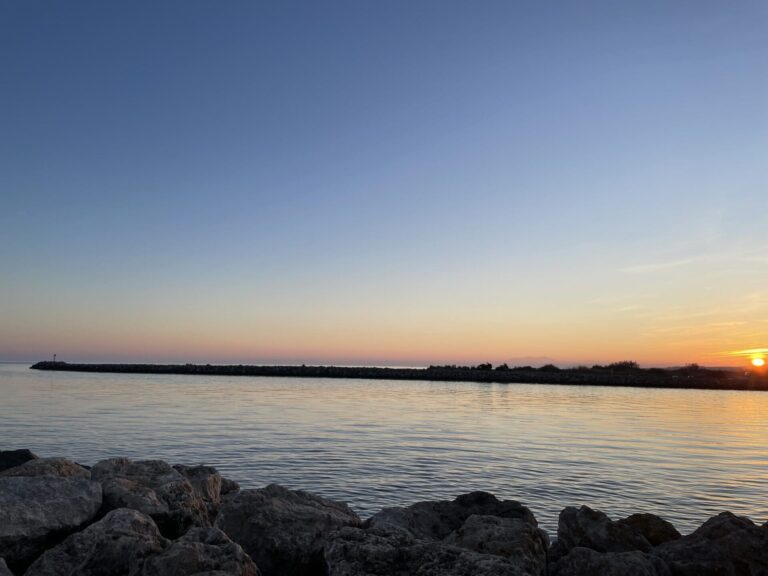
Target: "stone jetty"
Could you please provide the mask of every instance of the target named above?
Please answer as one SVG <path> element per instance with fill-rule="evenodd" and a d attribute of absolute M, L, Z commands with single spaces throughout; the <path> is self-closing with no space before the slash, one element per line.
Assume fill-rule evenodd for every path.
<path fill-rule="evenodd" d="M 548 365 L 536 368 L 530 366 L 510 367 L 505 364 L 494 367 L 489 363 L 472 366 L 431 366 L 427 368 L 351 367 L 341 366 L 305 366 L 231 365 L 191 364 L 97 364 L 42 361 L 32 365 L 30 369 L 58 372 L 73 372 L 207 376 L 240 376 L 304 378 L 432 381 L 443 382 L 469 382 L 511 384 L 518 383 L 685 389 L 733 390 L 768 391 L 768 372 L 763 370 L 743 371 L 712 369 L 691 365 L 680 368 L 641 368 L 633 362 L 621 362 L 603 366 L 564 368 Z"/>
<path fill-rule="evenodd" d="M 711 518 L 691 534 L 683 536 L 670 523 L 655 515 L 640 513 L 616 520 L 586 506 L 561 511 L 556 536 L 545 533 L 528 507 L 514 500 L 501 500 L 486 492 L 465 493 L 450 501 L 426 501 L 403 507 L 386 508 L 364 520 L 345 504 L 303 491 L 272 485 L 257 489 L 243 489 L 210 466 L 172 465 L 160 460 L 107 459 L 89 468 L 63 458 L 40 458 L 27 450 L 0 451 L 0 576 L 578 576 L 768 576 L 768 526 L 725 512 Z"/>

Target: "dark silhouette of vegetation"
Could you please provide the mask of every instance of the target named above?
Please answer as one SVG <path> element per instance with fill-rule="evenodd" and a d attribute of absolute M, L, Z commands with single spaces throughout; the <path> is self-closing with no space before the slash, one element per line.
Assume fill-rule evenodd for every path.
<path fill-rule="evenodd" d="M 607 365 L 606 368 L 617 371 L 625 371 L 638 370 L 640 367 L 638 363 L 633 361 L 619 361 Z"/>
<path fill-rule="evenodd" d="M 545 372 L 556 372 L 560 371 L 560 368 L 550 363 L 543 366 L 539 369 L 540 371 Z"/>

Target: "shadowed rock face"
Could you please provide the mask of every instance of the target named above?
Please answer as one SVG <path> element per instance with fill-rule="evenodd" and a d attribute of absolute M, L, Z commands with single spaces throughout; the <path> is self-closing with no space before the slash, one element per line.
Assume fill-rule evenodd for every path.
<path fill-rule="evenodd" d="M 102 504 L 102 490 L 98 483 L 78 478 L 40 477 L 0 477 L 0 554 L 13 570 L 17 570 L 31 561 L 56 541 L 94 519 Z"/>
<path fill-rule="evenodd" d="M 13 576 L 13 575 L 8 568 L 6 563 L 4 559 L 0 557 L 0 576 Z"/>
<path fill-rule="evenodd" d="M 500 501 L 492 495 L 484 492 L 476 492 L 460 496 L 453 501 L 421 502 L 405 508 L 388 508 L 370 518 L 363 529 L 348 528 L 334 535 L 324 554 L 329 576 L 376 575 L 464 575 L 483 576 L 492 575 L 543 576 L 546 571 L 546 551 L 549 543 L 546 533 L 538 528 L 535 518 L 527 508 L 514 501 Z"/>
<path fill-rule="evenodd" d="M 548 576 L 671 576 L 671 572 L 663 560 L 640 551 L 624 552 L 600 553 L 587 548 L 576 547 L 558 561 L 550 564 Z"/>
<path fill-rule="evenodd" d="M 653 514 L 642 513 L 640 514 L 634 514 L 626 518 L 619 520 L 618 523 L 628 526 L 640 534 L 653 546 L 657 546 L 665 542 L 675 540 L 681 537 L 679 531 L 669 522 Z"/>
<path fill-rule="evenodd" d="M 173 469 L 179 472 L 189 480 L 196 494 L 206 502 L 216 504 L 220 503 L 222 484 L 222 477 L 214 467 L 200 465 L 198 466 L 174 465 Z"/>
<path fill-rule="evenodd" d="M 17 450 L 10 450 L 6 451 L 0 450 L 0 472 L 10 468 L 13 468 L 22 464 L 30 460 L 38 458 L 36 455 L 27 449 L 21 449 Z"/>
<path fill-rule="evenodd" d="M 101 520 L 82 531 L 70 536 L 59 545 L 47 551 L 31 565 L 25 576 L 109 576 L 138 575 L 147 557 L 162 552 L 170 543 L 161 536 L 155 523 L 147 516 L 135 510 L 119 509 L 110 512 Z"/>
<path fill-rule="evenodd" d="M 323 574 L 323 550 L 329 534 L 343 526 L 360 526 L 360 519 L 348 506 L 306 492 L 290 490 L 277 485 L 271 485 L 262 489 L 241 491 L 226 499 L 220 510 L 215 525 L 241 546 L 254 560 L 264 576 L 310 575 Z"/>
<path fill-rule="evenodd" d="M 173 468 L 184 476 L 190 483 L 192 487 L 194 495 L 198 498 L 205 504 L 208 514 L 209 519 L 214 519 L 216 517 L 224 495 L 239 490 L 239 485 L 234 481 L 223 478 L 215 468 L 208 466 L 196 466 L 174 465 Z"/>
<path fill-rule="evenodd" d="M 546 554 L 549 543 L 547 534 L 528 521 L 520 518 L 505 518 L 494 516 L 471 515 L 461 527 L 447 536 L 442 542 L 447 545 L 451 545 L 481 553 L 505 557 L 518 568 L 521 573 L 534 575 L 544 574 L 546 570 Z"/>
<path fill-rule="evenodd" d="M 72 477 L 90 479 L 91 475 L 89 470 L 71 461 L 64 458 L 37 458 L 28 461 L 18 466 L 0 472 L 0 476 L 4 477 L 13 476 L 41 476 Z"/>
<path fill-rule="evenodd" d="M 47 551 L 31 565 L 25 576 L 180 576 L 218 573 L 228 576 L 260 576 L 256 566 L 240 547 L 219 530 L 212 528 L 194 528 L 173 543 L 164 538 L 150 517 L 135 510 L 123 508 L 109 512 L 104 518 L 82 531 L 70 536 L 57 546 Z"/>
<path fill-rule="evenodd" d="M 567 507 L 560 513 L 558 525 L 558 540 L 555 546 L 550 550 L 550 557 L 555 561 L 577 547 L 588 548 L 598 552 L 621 552 L 636 551 L 647 552 L 651 551 L 651 545 L 645 537 L 631 526 L 610 520 L 604 513 L 585 506 L 579 508 Z"/>
<path fill-rule="evenodd" d="M 165 536 L 173 538 L 181 535 L 192 526 L 211 526 L 206 504 L 185 476 L 165 462 L 157 460 L 139 461 L 132 461 L 126 458 L 117 458 L 99 462 L 91 470 L 92 478 L 101 482 L 104 492 L 104 504 L 108 509 L 131 508 L 151 516 Z"/>
<path fill-rule="evenodd" d="M 377 529 L 363 529 L 345 528 L 336 533 L 325 549 L 327 576 L 529 576 L 543 572 L 532 573 L 527 571 L 511 559 L 506 557 L 480 553 L 436 541 L 418 540 L 404 532 L 388 532 Z"/>
<path fill-rule="evenodd" d="M 367 520 L 365 526 L 389 532 L 404 532 L 418 539 L 428 539 L 441 540 L 455 530 L 459 529 L 470 516 L 474 515 L 504 518 L 517 518 L 537 527 L 535 518 L 528 508 L 515 501 L 501 501 L 491 494 L 484 492 L 474 492 L 457 497 L 454 501 L 420 502 L 404 508 L 394 507 L 384 509 Z"/>
<path fill-rule="evenodd" d="M 710 519 L 692 534 L 673 541 L 667 542 L 655 548 L 654 553 L 666 562 L 675 576 L 761 576 L 768 575 L 768 528 L 756 526 L 750 519 L 724 512 Z"/>
<path fill-rule="evenodd" d="M 147 559 L 143 568 L 142 576 L 162 576 L 207 574 L 213 572 L 234 576 L 259 576 L 260 573 L 251 559 L 240 546 L 230 540 L 222 531 L 215 528 L 192 528 L 181 538 L 172 543 L 170 547 L 160 554 Z"/>

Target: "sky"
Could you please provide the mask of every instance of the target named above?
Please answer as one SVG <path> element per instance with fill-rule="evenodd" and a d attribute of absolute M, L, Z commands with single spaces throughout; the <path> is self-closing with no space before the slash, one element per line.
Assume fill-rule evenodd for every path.
<path fill-rule="evenodd" d="M 8 0 L 0 3 L 0 360 L 128 361 L 414 365 L 485 362 L 587 364 L 632 359 L 644 365 L 739 364 L 738 351 L 768 348 L 768 5 L 761 1 L 651 0 L 646 2 L 420 1 L 70 1 Z"/>

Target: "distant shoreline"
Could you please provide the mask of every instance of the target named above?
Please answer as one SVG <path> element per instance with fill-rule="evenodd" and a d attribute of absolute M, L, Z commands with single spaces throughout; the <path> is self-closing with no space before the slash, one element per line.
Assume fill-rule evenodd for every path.
<path fill-rule="evenodd" d="M 501 383 L 553 384 L 682 389 L 768 391 L 768 377 L 753 373 L 729 372 L 696 367 L 677 369 L 637 369 L 617 370 L 606 367 L 561 369 L 554 367 L 489 368 L 487 364 L 474 367 L 437 366 L 426 368 L 394 368 L 372 367 L 228 365 L 192 364 L 100 364 L 43 361 L 32 365 L 31 369 L 53 371 L 140 374 L 167 374 L 186 375 L 327 378 Z"/>

